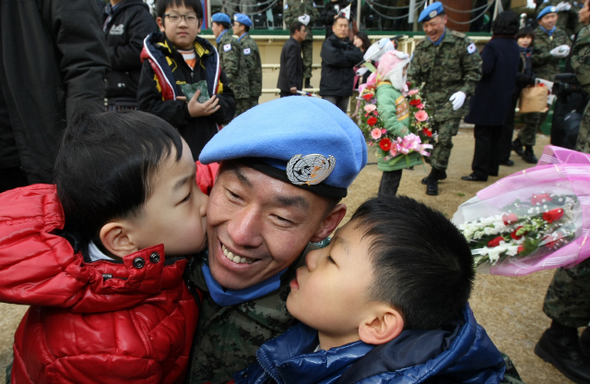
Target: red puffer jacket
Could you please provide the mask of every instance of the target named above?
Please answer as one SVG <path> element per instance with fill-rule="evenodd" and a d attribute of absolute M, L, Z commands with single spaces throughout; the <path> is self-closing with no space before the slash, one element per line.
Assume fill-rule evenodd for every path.
<path fill-rule="evenodd" d="M 38 184 L 0 193 L 0 301 L 31 305 L 19 326 L 15 336 L 12 383 L 171 383 L 182 382 L 187 366 L 190 349 L 198 318 L 197 304 L 183 281 L 182 277 L 187 261 L 184 257 L 166 261 L 162 244 L 126 256 L 121 264 L 102 260 L 86 264 L 81 253 L 74 253 L 69 241 L 53 233 L 64 226 L 64 215 L 53 185 Z"/>

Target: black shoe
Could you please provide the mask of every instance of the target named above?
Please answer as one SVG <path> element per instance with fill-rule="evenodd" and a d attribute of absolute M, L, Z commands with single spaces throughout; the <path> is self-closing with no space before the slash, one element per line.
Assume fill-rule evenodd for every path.
<path fill-rule="evenodd" d="M 427 182 L 426 194 L 429 195 L 434 196 L 438 195 L 438 183 L 437 179 L 433 178 L 426 178 L 428 179 Z"/>
<path fill-rule="evenodd" d="M 563 374 L 568 378 L 576 383 L 583 384 L 590 384 L 590 359 L 581 349 L 577 333 L 566 335 L 559 335 L 549 329 L 544 332 L 534 349 L 535 354 L 547 362 L 553 365 Z"/>
<path fill-rule="evenodd" d="M 312 88 L 310 81 L 309 77 L 308 79 L 307 77 L 304 82 L 304 88 Z"/>
<path fill-rule="evenodd" d="M 465 176 L 461 177 L 462 180 L 469 181 L 479 181 L 483 182 L 487 181 L 487 177 L 485 178 L 477 176 L 475 173 L 472 173 L 472 174 Z"/>
<path fill-rule="evenodd" d="M 509 166 L 509 167 L 514 165 L 514 161 L 513 161 L 509 159 L 499 163 L 501 165 L 505 166 Z"/>
<path fill-rule="evenodd" d="M 531 164 L 535 164 L 539 161 L 538 160 L 534 154 L 532 146 L 526 146 L 525 149 L 524 154 L 523 152 L 522 159 L 526 162 Z"/>
<path fill-rule="evenodd" d="M 523 147 L 519 139 L 518 138 L 512 142 L 512 150 L 514 150 L 519 156 L 523 156 L 524 152 Z"/>
<path fill-rule="evenodd" d="M 429 176 L 430 177 L 434 177 L 437 181 L 441 180 L 445 180 L 447 177 L 446 170 L 437 170 L 433 168 L 428 176 L 422 179 L 421 182 L 423 185 L 427 185 Z"/>

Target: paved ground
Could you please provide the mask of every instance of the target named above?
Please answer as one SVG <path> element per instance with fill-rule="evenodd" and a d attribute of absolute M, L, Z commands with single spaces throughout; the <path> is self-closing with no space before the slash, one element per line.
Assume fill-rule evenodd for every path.
<path fill-rule="evenodd" d="M 500 350 L 508 354 L 513 360 L 524 381 L 531 384 L 556 383 L 571 383 L 555 369 L 538 358 L 533 351 L 534 345 L 550 322 L 541 309 L 545 292 L 552 276 L 552 271 L 545 271 L 524 277 L 512 278 L 487 275 L 478 275 L 471 303 L 476 318 L 486 329 Z M 461 181 L 459 177 L 469 174 L 474 144 L 471 129 L 462 128 L 454 141 L 455 144 L 447 173 L 448 179 L 440 183 L 440 195 L 434 197 L 425 195 L 425 187 L 419 182 L 429 171 L 429 167 L 417 167 L 412 171 L 404 171 L 399 193 L 413 197 L 440 210 L 451 218 L 459 205 L 473 196 L 481 189 L 502 177 L 529 167 L 514 153 L 512 157 L 516 164 L 512 167 L 501 167 L 499 178 L 492 178 L 486 183 Z M 0 383 L 4 382 L 4 368 L 12 356 L 11 348 L 14 332 L 26 308 L 21 306 L 0 304 L 0 311 L 3 315 L 0 321 Z M 370 148 L 369 164 L 353 184 L 345 201 L 349 208 L 345 222 L 357 206 L 368 197 L 377 193 L 381 172 L 377 170 L 374 157 Z M 538 135 L 535 152 L 539 157 L 543 147 L 549 143 L 549 137 Z"/>

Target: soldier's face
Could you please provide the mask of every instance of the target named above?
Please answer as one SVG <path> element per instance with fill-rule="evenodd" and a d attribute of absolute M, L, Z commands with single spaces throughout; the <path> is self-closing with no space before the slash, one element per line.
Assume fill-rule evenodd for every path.
<path fill-rule="evenodd" d="M 266 175 L 249 167 L 233 162 L 224 162 L 221 166 L 220 173 L 210 194 L 207 215 L 207 227 L 209 254 L 209 268 L 214 279 L 222 286 L 229 289 L 242 289 L 253 286 L 268 279 L 291 265 L 306 247 L 309 241 L 319 242 L 330 234 L 343 215 L 334 224 L 326 222 L 328 215 L 328 202 L 316 194 Z M 340 205 L 332 211 L 339 209 L 345 210 L 344 206 Z"/>
<path fill-rule="evenodd" d="M 234 21 L 232 27 L 234 35 L 240 36 L 245 32 L 245 28 L 241 23 Z"/>
<path fill-rule="evenodd" d="M 447 20 L 447 15 L 441 15 L 434 18 L 423 23 L 423 27 L 424 31 L 431 41 L 437 41 L 441 37 L 444 32 L 446 26 Z"/>
<path fill-rule="evenodd" d="M 580 9 L 578 17 L 579 18 L 579 22 L 585 25 L 588 25 L 590 21 L 590 12 L 589 1 L 585 1 L 583 8 Z"/>
<path fill-rule="evenodd" d="M 212 22 L 212 24 L 211 28 L 213 33 L 216 38 L 219 37 L 219 36 L 223 30 L 223 29 L 218 23 L 214 22 Z"/>
<path fill-rule="evenodd" d="M 547 30 L 551 30 L 556 24 L 558 17 L 557 13 L 549 13 L 541 18 L 539 21 L 540 25 Z"/>

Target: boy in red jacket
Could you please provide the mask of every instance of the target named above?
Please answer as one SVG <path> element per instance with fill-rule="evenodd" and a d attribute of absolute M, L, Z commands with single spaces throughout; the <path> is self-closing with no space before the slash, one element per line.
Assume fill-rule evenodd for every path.
<path fill-rule="evenodd" d="M 198 316 L 197 304 L 182 279 L 188 256 L 206 249 L 205 221 L 207 197 L 196 184 L 196 166 L 189 148 L 176 129 L 158 117 L 142 112 L 130 111 L 82 115 L 66 129 L 55 167 L 55 185 L 38 184 L 0 193 L 0 301 L 31 305 L 20 324 L 15 336 L 11 383 L 175 383 L 183 380 Z"/>

